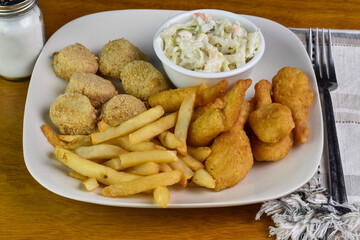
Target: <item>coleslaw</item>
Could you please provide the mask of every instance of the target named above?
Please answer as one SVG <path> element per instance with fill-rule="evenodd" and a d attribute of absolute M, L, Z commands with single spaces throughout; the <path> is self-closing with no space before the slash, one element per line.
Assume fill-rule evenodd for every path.
<path fill-rule="evenodd" d="M 195 13 L 192 20 L 184 24 L 178 24 L 171 26 L 158 35 L 163 39 L 163 51 L 166 57 L 177 65 L 193 71 L 206 72 L 223 72 L 235 69 L 245 64 L 253 58 L 259 47 L 260 41 L 259 29 L 254 32 L 247 32 L 243 26 L 238 22 L 233 23 L 226 19 L 216 19 L 200 13 Z"/>

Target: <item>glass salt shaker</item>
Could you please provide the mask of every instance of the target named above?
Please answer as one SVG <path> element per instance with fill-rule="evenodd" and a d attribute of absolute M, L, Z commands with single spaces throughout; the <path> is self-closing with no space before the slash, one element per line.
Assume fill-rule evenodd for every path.
<path fill-rule="evenodd" d="M 0 0 L 0 78 L 12 81 L 19 81 L 29 79 L 33 69 L 36 60 L 44 44 L 45 40 L 44 28 L 42 12 L 41 11 L 37 4 L 38 0 Z"/>

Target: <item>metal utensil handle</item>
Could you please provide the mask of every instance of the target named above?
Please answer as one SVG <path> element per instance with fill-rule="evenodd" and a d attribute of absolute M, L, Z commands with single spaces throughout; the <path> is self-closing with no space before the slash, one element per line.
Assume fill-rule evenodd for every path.
<path fill-rule="evenodd" d="M 329 90 L 326 87 L 323 91 L 323 98 L 324 102 L 326 123 L 326 127 L 328 146 L 329 167 L 330 173 L 331 194 L 334 200 L 340 203 L 348 202 L 347 201 L 346 189 L 342 166 L 339 145 L 337 135 L 333 109 L 331 97 Z"/>

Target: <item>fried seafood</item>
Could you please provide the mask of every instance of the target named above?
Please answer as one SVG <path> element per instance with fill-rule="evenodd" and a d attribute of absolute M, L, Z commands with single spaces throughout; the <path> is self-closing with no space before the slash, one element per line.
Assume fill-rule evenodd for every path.
<path fill-rule="evenodd" d="M 141 51 L 140 49 L 135 46 L 129 41 L 123 38 L 110 41 L 104 45 L 99 54 L 99 71 L 104 75 L 115 79 L 120 80 L 121 73 L 127 64 L 135 60 L 143 60 L 148 61 L 148 56 Z"/>
<path fill-rule="evenodd" d="M 206 169 L 215 180 L 216 182 L 215 191 L 219 191 L 226 188 L 233 186 L 245 177 L 252 167 L 253 163 L 253 157 L 249 139 L 244 130 L 244 125 L 247 120 L 249 113 L 249 101 L 243 100 L 241 106 L 241 110 L 236 122 L 230 130 L 216 137 L 211 147 L 211 153 L 205 163 Z"/>
<path fill-rule="evenodd" d="M 308 79 L 305 73 L 300 70 L 296 68 L 290 67 L 284 67 L 274 76 L 272 80 L 273 88 L 273 96 L 274 102 L 280 103 L 287 106 L 291 109 L 293 118 L 295 123 L 294 134 L 295 139 L 301 143 L 305 143 L 309 135 L 309 130 L 306 124 L 306 120 L 308 113 L 308 109 L 310 106 L 314 95 L 309 86 Z"/>
<path fill-rule="evenodd" d="M 50 106 L 50 118 L 53 123 L 59 130 L 63 134 L 90 134 L 96 130 L 96 124 L 97 120 L 96 111 L 87 97 L 81 94 L 77 93 L 64 93 L 66 94 L 59 95 Z"/>
<path fill-rule="evenodd" d="M 206 105 L 195 108 L 193 113 L 192 120 L 194 120 L 196 119 L 206 112 L 210 110 L 215 108 L 222 109 L 225 107 L 225 102 L 223 98 L 224 97 L 221 97 L 214 100 L 214 101 Z"/>
<path fill-rule="evenodd" d="M 217 108 L 215 108 L 208 111 L 203 114 L 190 124 L 189 130 L 188 135 L 189 133 L 188 144 L 191 146 L 206 146 L 211 143 L 212 140 L 221 133 L 225 131 L 225 127 L 224 122 L 225 122 L 225 118 L 224 114 L 222 110 Z"/>
<path fill-rule="evenodd" d="M 92 73 L 75 73 L 70 79 L 69 83 L 66 88 L 65 93 L 79 93 L 87 96 L 94 107 L 97 108 L 101 107 L 107 101 L 117 94 L 117 91 L 111 81 L 105 79 Z"/>
<path fill-rule="evenodd" d="M 75 43 L 66 47 L 60 51 L 53 53 L 53 61 L 52 65 L 56 75 L 66 80 L 70 80 L 70 79 L 75 73 L 82 72 L 96 73 L 98 69 L 98 58 L 91 52 L 86 47 L 79 43 Z"/>
<path fill-rule="evenodd" d="M 229 130 L 234 124 L 238 117 L 243 99 L 246 91 L 250 86 L 252 82 L 250 79 L 245 80 L 238 80 L 232 88 L 228 90 L 224 96 L 224 109 L 216 108 L 212 108 L 205 112 L 192 122 L 189 129 L 189 135 L 188 144 L 192 146 L 205 146 L 211 143 L 214 138 L 221 133 Z"/>
<path fill-rule="evenodd" d="M 227 88 L 228 84 L 228 80 L 223 80 L 208 87 L 205 83 L 195 86 L 183 88 L 173 89 L 161 92 L 155 95 L 151 96 L 148 100 L 149 105 L 152 107 L 159 105 L 163 107 L 166 112 L 174 112 L 179 110 L 181 104 L 185 97 L 192 93 L 196 94 L 195 106 L 202 106 L 208 104 L 224 94 Z"/>
<path fill-rule="evenodd" d="M 292 131 L 291 133 L 278 141 L 279 142 L 273 143 L 265 143 L 261 141 L 257 138 L 255 134 L 251 134 L 251 142 L 252 150 L 254 158 L 258 161 L 277 161 L 283 158 L 288 154 L 290 150 L 293 145 L 293 136 Z"/>
<path fill-rule="evenodd" d="M 292 130 L 295 126 L 290 108 L 284 105 L 277 103 L 271 103 L 271 91 L 272 87 L 270 82 L 266 80 L 260 80 L 255 86 L 255 91 L 256 109 L 249 115 L 249 119 L 248 121 L 249 125 L 258 138 L 262 141 L 268 143 L 276 143 L 281 139 L 289 135 Z"/>
<path fill-rule="evenodd" d="M 121 73 L 121 77 L 122 83 L 126 93 L 130 94 L 142 100 L 147 100 L 151 96 L 163 91 L 170 89 L 170 84 L 169 82 L 160 71 L 155 68 L 152 64 L 146 61 L 140 60 L 135 60 L 128 64 L 124 67 Z"/>
<path fill-rule="evenodd" d="M 146 105 L 142 101 L 131 95 L 123 94 L 119 94 L 112 98 L 102 106 L 100 115 L 99 120 L 101 120 L 113 127 L 118 125 L 127 120 L 130 119 L 147 110 Z"/>

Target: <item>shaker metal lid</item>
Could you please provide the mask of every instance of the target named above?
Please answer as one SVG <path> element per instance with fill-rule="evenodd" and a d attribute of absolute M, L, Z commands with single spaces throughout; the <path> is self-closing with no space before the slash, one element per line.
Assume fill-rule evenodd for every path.
<path fill-rule="evenodd" d="M 0 16 L 11 16 L 20 14 L 25 12 L 31 9 L 36 5 L 38 0 L 0 0 Z"/>

